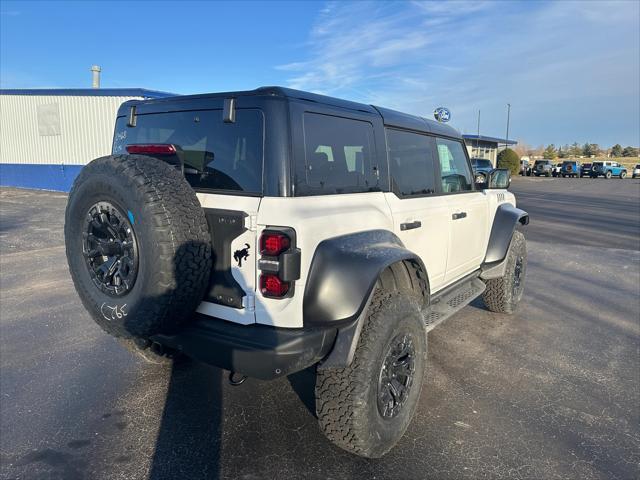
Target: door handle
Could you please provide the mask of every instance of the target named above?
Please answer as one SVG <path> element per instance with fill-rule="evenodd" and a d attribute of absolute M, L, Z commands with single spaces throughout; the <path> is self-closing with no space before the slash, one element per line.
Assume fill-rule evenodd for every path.
<path fill-rule="evenodd" d="M 465 218 L 467 217 L 467 213 L 465 212 L 458 212 L 460 213 L 455 213 L 452 215 L 452 219 L 455 220 Z"/>
<path fill-rule="evenodd" d="M 401 223 L 400 226 L 400 230 L 403 231 L 419 228 L 421 227 L 421 221 L 412 221 L 414 222 Z"/>

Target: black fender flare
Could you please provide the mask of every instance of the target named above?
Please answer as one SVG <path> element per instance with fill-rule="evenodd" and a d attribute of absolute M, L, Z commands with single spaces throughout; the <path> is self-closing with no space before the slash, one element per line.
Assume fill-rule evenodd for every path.
<path fill-rule="evenodd" d="M 319 326 L 344 325 L 358 318 L 363 311 L 380 274 L 389 266 L 399 261 L 408 260 L 417 262 L 426 274 L 423 262 L 417 255 L 406 248 L 395 234 L 386 230 L 369 230 L 325 239 L 318 244 L 312 260 L 306 282 L 303 304 L 303 317 L 305 326 Z"/>
<path fill-rule="evenodd" d="M 305 326 L 325 327 L 335 325 L 337 329 L 337 336 L 331 351 L 317 368 L 321 369 L 342 368 L 350 365 L 353 359 L 363 324 L 374 289 L 380 275 L 386 268 L 398 262 L 406 260 L 416 262 L 423 271 L 428 285 L 428 275 L 423 263 L 417 255 L 406 248 L 394 233 L 384 230 L 372 230 L 330 238 L 320 242 L 314 254 L 306 284 L 303 302 L 303 314 Z"/>
<path fill-rule="evenodd" d="M 518 225 L 526 225 L 530 222 L 528 213 L 508 203 L 504 203 L 498 206 L 494 219 L 482 268 L 481 278 L 485 279 L 496 278 L 496 276 L 500 276 L 501 266 L 507 255 L 514 232 Z"/>

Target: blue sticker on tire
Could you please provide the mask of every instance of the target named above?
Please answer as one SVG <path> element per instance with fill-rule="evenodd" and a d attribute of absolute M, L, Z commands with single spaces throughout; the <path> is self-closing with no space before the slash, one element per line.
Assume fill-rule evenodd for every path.
<path fill-rule="evenodd" d="M 134 225 L 135 221 L 133 213 L 129 210 L 127 212 L 128 217 L 130 221 L 131 225 Z"/>

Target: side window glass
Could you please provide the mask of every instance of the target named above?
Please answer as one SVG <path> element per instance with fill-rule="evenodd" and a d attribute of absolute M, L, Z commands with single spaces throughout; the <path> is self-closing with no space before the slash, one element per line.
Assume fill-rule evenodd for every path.
<path fill-rule="evenodd" d="M 410 132 L 387 129 L 387 144 L 392 186 L 392 191 L 401 197 L 430 194 L 435 192 L 435 181 L 431 137 Z"/>
<path fill-rule="evenodd" d="M 442 138 L 436 138 L 437 151 L 440 165 L 442 187 L 443 193 L 451 193 L 472 190 L 472 181 L 473 177 L 468 165 L 464 152 L 464 148 L 461 142 Z"/>
<path fill-rule="evenodd" d="M 304 178 L 298 178 L 296 182 L 296 195 L 309 195 L 332 194 L 376 191 L 380 189 L 374 149 L 373 128 L 369 122 L 313 113 L 304 113 L 305 161 Z"/>

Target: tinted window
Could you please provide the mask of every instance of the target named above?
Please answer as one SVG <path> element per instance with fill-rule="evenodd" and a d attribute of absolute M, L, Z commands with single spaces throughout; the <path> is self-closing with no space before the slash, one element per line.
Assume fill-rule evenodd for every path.
<path fill-rule="evenodd" d="M 468 165 L 466 157 L 462 143 L 458 141 L 436 138 L 437 151 L 439 160 L 441 173 L 442 189 L 444 193 L 449 193 L 472 190 L 472 175 Z"/>
<path fill-rule="evenodd" d="M 304 113 L 305 159 L 304 177 L 296 179 L 296 195 L 328 194 L 362 192 L 379 190 L 379 181 L 373 146 L 373 129 L 370 123 L 362 121 L 312 113 Z"/>
<path fill-rule="evenodd" d="M 434 193 L 435 189 L 435 182 L 432 147 L 432 138 L 409 132 L 387 129 L 387 144 L 392 186 L 392 191 L 399 196 L 407 196 Z"/>
<path fill-rule="evenodd" d="M 472 159 L 473 165 L 477 168 L 492 168 L 492 164 L 489 160 L 481 159 Z"/>
<path fill-rule="evenodd" d="M 240 110 L 236 111 L 236 123 L 223 123 L 222 110 L 149 114 L 136 116 L 136 127 L 128 127 L 126 119 L 121 117 L 117 122 L 113 148 L 113 154 L 126 153 L 126 146 L 130 144 L 158 143 L 174 145 L 180 149 L 178 155 L 184 163 L 185 177 L 195 189 L 250 192 L 259 194 L 262 190 L 263 120 L 262 113 L 257 110 Z"/>

